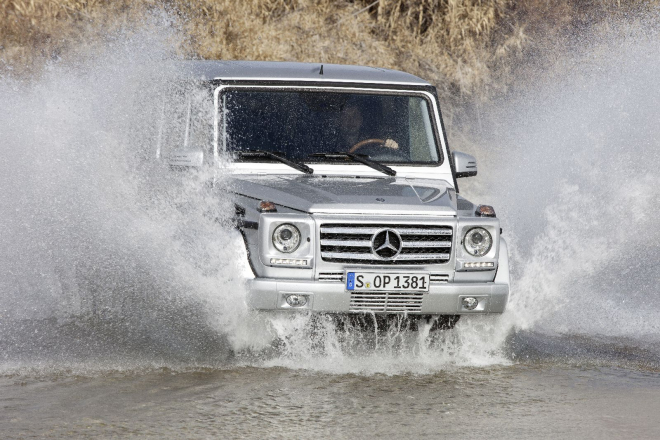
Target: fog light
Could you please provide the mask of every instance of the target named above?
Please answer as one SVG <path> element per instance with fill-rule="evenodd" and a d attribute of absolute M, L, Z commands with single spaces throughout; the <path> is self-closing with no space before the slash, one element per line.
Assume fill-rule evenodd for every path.
<path fill-rule="evenodd" d="M 473 310 L 477 307 L 479 302 L 476 298 L 472 297 L 467 297 L 462 300 L 462 304 L 465 309 L 469 310 Z"/>
<path fill-rule="evenodd" d="M 307 303 L 307 296 L 303 295 L 299 295 L 294 294 L 290 295 L 286 295 L 286 301 L 289 306 L 294 307 L 302 307 L 306 305 Z"/>

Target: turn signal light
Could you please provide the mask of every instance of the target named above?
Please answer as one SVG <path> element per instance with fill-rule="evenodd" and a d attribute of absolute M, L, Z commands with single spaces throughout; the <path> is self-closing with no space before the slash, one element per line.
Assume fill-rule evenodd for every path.
<path fill-rule="evenodd" d="M 258 210 L 260 212 L 277 212 L 277 209 L 275 203 L 268 201 L 262 201 L 259 203 Z"/>
<path fill-rule="evenodd" d="M 271 258 L 269 262 L 273 265 L 306 266 L 308 265 L 308 260 L 304 259 L 295 259 L 275 258 Z"/>
<path fill-rule="evenodd" d="M 494 262 L 467 262 L 463 264 L 465 268 L 493 268 L 494 266 Z"/>
<path fill-rule="evenodd" d="M 478 216 L 483 217 L 496 217 L 496 215 L 495 211 L 493 207 L 488 205 L 479 205 L 474 213 Z"/>

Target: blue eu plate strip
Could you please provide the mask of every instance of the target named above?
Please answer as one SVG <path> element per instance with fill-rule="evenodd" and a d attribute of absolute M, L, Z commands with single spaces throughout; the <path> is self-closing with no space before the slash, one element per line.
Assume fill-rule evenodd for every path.
<path fill-rule="evenodd" d="M 347 282 L 346 286 L 347 290 L 354 290 L 355 286 L 355 273 L 353 272 L 348 272 L 347 275 Z"/>

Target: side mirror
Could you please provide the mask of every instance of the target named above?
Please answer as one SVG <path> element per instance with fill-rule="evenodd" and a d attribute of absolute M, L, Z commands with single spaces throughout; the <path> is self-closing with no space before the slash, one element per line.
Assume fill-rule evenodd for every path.
<path fill-rule="evenodd" d="M 168 164 L 172 166 L 201 167 L 204 162 L 204 154 L 203 150 L 194 150 L 177 150 L 172 152 L 168 157 Z"/>
<path fill-rule="evenodd" d="M 452 156 L 453 156 L 456 174 L 456 178 L 459 178 L 475 176 L 477 175 L 477 164 L 476 159 L 472 156 L 465 153 L 459 152 L 452 152 Z"/>

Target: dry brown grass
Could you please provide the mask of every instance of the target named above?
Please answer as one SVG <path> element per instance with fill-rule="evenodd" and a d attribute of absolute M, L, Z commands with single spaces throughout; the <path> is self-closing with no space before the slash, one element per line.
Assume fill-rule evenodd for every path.
<path fill-rule="evenodd" d="M 385 0 L 365 10 L 366 1 L 300 0 L 247 0 L 240 2 L 229 0 L 139 0 L 0 0 L 0 16 L 5 17 L 0 29 L 1 59 L 5 64 L 19 70 L 32 67 L 45 59 L 73 51 L 119 27 L 139 23 L 141 16 L 157 8 L 170 8 L 178 13 L 188 38 L 187 53 L 205 58 L 230 59 L 290 60 L 363 64 L 403 69 L 420 75 L 455 92 L 469 95 L 492 85 L 491 72 L 495 65 L 524 44 L 524 34 L 521 27 L 504 32 L 494 32 L 508 10 L 508 0 L 481 1 L 477 0 Z"/>
<path fill-rule="evenodd" d="M 478 0 L 384 0 L 368 9 L 369 1 L 357 2 L 322 0 L 248 0 L 238 6 L 231 0 L 202 0 L 193 5 L 182 2 L 176 6 L 190 19 L 187 26 L 194 52 L 206 58 L 294 60 L 301 61 L 371 65 L 404 70 L 421 76 L 438 85 L 449 94 L 466 96 L 487 94 L 501 85 L 495 78 L 494 71 L 504 66 L 519 53 L 525 42 L 525 34 L 521 26 L 502 31 L 499 22 L 509 11 L 509 0 L 482 1 Z"/>
<path fill-rule="evenodd" d="M 45 61 L 86 51 L 93 45 L 102 41 L 104 36 L 123 26 L 134 24 L 149 8 L 156 6 L 156 1 L 146 0 L 135 2 L 123 0 L 0 0 L 0 69 L 12 71 L 19 75 L 31 73 L 43 66 Z"/>
<path fill-rule="evenodd" d="M 514 77 L 510 73 L 520 62 L 524 53 L 537 53 L 548 38 L 558 38 L 588 21 L 622 7 L 619 0 L 600 0 L 577 2 L 566 0 L 528 0 L 520 3 L 509 0 L 381 0 L 376 3 L 371 0 L 20 0 L 0 0 L 0 69 L 20 73 L 34 71 L 48 59 L 85 52 L 117 29 L 139 28 L 145 25 L 145 17 L 164 11 L 175 17 L 185 37 L 178 43 L 179 51 L 187 56 L 216 59 L 287 60 L 379 66 L 404 70 L 418 75 L 436 84 L 452 111 L 465 103 L 485 100 L 506 88 Z M 627 4 L 638 4 L 643 0 L 628 0 Z"/>

